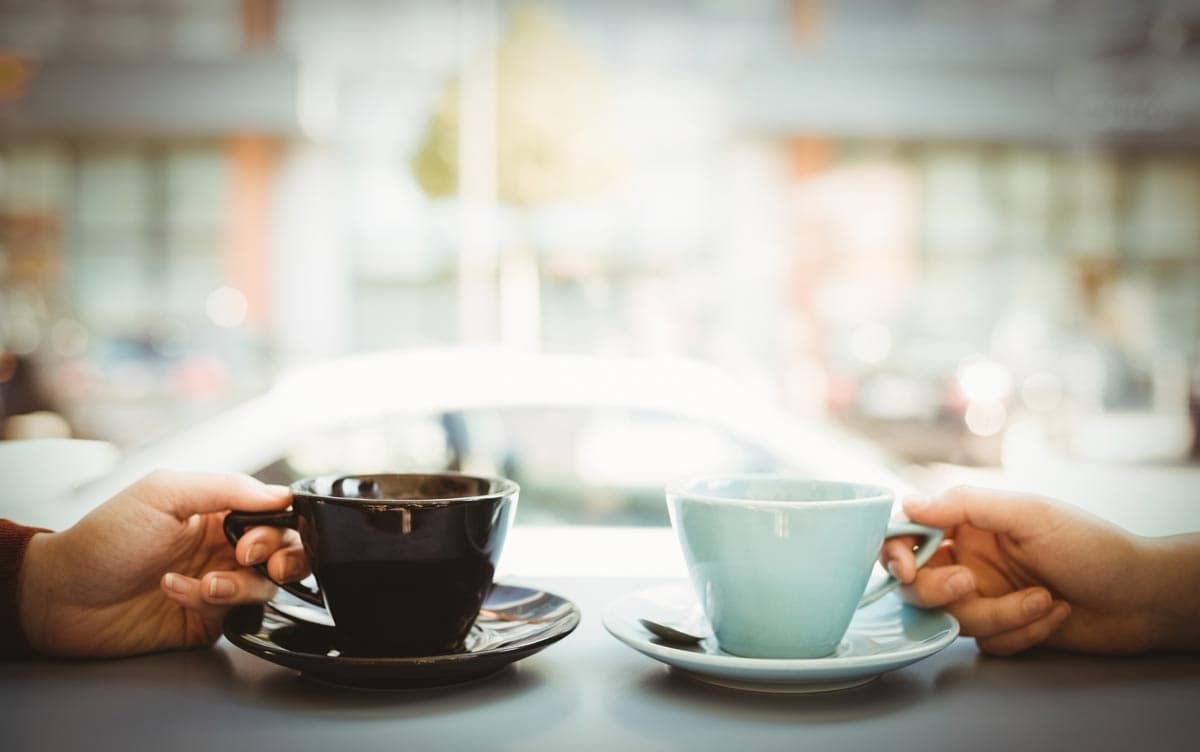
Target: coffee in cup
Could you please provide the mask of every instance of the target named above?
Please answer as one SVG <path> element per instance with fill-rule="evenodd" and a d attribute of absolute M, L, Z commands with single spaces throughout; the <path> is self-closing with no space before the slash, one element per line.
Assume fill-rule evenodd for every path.
<path fill-rule="evenodd" d="M 697 595 L 722 650 L 739 656 L 773 658 L 816 658 L 834 654 L 857 609 L 881 597 L 899 584 L 891 577 L 864 593 L 884 538 L 911 534 L 925 538 L 916 555 L 918 567 L 928 561 L 942 540 L 941 530 L 905 522 L 888 522 L 894 494 L 881 486 L 773 475 L 708 476 L 669 485 L 666 492 L 669 514 Z"/>
<path fill-rule="evenodd" d="M 333 620 L 342 652 L 360 656 L 402 656 L 442 654 L 460 651 L 491 585 L 495 569 L 517 504 L 519 488 L 513 480 L 448 473 L 413 473 L 326 477 L 302 480 L 292 485 L 292 509 L 276 513 L 230 513 L 225 520 L 226 535 L 234 545 L 247 528 L 261 524 L 297 529 L 318 585 L 317 593 L 298 583 L 281 584 L 284 589 L 307 601 L 327 608 Z"/>

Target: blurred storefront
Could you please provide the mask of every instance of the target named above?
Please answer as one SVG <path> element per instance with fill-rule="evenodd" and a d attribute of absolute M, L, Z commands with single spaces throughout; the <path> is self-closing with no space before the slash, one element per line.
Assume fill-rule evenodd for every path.
<path fill-rule="evenodd" d="M 799 415 L 833 415 L 913 461 L 996 465 L 1010 452 L 1043 451 L 1105 461 L 1194 462 L 1200 372 L 1200 5 L 1189 3 L 759 1 L 755 2 L 317 2 L 313 0 L 34 2 L 0 0 L 0 377 L 5 415 L 52 411 L 66 422 L 6 422 L 10 436 L 66 432 L 139 446 L 267 388 L 279 368 L 352 352 L 441 344 L 495 343 L 547 352 L 688 356 L 722 365 Z M 17 362 L 34 390 L 16 397 Z"/>

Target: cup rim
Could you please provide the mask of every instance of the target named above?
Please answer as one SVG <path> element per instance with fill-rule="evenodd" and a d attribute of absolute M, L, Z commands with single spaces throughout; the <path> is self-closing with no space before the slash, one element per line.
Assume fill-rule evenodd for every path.
<path fill-rule="evenodd" d="M 863 506 L 885 502 L 890 504 L 894 501 L 895 493 L 891 488 L 879 484 L 813 477 L 795 474 L 761 473 L 733 473 L 729 474 L 708 474 L 691 476 L 668 483 L 664 490 L 669 500 L 673 498 L 682 501 L 696 501 L 713 504 L 732 506 L 767 505 L 776 508 L 817 508 L 837 506 Z M 816 484 L 826 484 L 863 489 L 865 494 L 855 498 L 840 498 L 805 500 L 786 500 L 723 496 L 691 490 L 690 486 L 703 482 L 722 481 L 769 481 L 802 482 Z"/>
<path fill-rule="evenodd" d="M 293 496 L 300 495 L 322 502 L 355 505 L 401 506 L 406 505 L 437 506 L 467 503 L 474 501 L 505 498 L 519 494 L 519 483 L 508 478 L 450 471 L 414 471 L 409 472 L 354 473 L 313 476 L 295 481 L 289 486 Z M 338 479 L 379 478 L 383 477 L 452 477 L 488 483 L 494 490 L 488 493 L 463 496 L 422 499 L 365 498 L 332 494 L 332 481 Z M 317 491 L 316 484 L 324 480 L 330 481 L 330 494 Z"/>

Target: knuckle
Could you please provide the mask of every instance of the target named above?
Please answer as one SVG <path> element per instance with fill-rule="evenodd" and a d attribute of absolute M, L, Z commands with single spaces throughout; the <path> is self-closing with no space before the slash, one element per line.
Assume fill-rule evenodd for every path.
<path fill-rule="evenodd" d="M 170 487 L 176 475 L 174 471 L 164 468 L 156 468 L 145 475 L 137 482 L 139 486 L 154 488 Z"/>
<path fill-rule="evenodd" d="M 176 472 L 161 468 L 157 468 L 146 474 L 131 484 L 120 494 L 116 498 L 125 497 L 139 504 L 158 508 L 174 499 L 177 495 L 178 484 Z"/>
<path fill-rule="evenodd" d="M 961 631 L 964 636 L 971 636 L 978 637 L 983 633 L 988 633 L 986 622 L 978 613 L 969 607 L 971 601 L 956 601 L 945 606 L 945 610 L 959 622 Z"/>
<path fill-rule="evenodd" d="M 255 525 L 248 527 L 240 542 L 250 541 L 247 545 L 265 544 L 270 542 L 272 527 L 261 525 Z"/>
<path fill-rule="evenodd" d="M 934 607 L 942 605 L 939 599 L 933 596 L 934 590 L 928 586 L 928 580 L 922 581 L 919 577 L 912 584 L 901 588 L 902 592 L 906 592 L 908 596 L 907 600 L 915 605 L 923 607 Z"/>
<path fill-rule="evenodd" d="M 1007 657 L 1018 653 L 1025 648 L 1008 644 L 1004 641 L 997 641 L 985 639 L 976 639 L 977 645 L 981 652 L 997 657 Z"/>
<path fill-rule="evenodd" d="M 999 610 L 993 617 L 994 627 L 995 631 L 1001 631 L 1017 629 L 1028 625 L 1029 619 L 1019 608 Z"/>
<path fill-rule="evenodd" d="M 987 609 L 981 612 L 981 620 L 985 622 L 992 633 L 1005 631 L 1027 626 L 1031 620 L 1024 613 L 1021 602 L 1003 598 L 997 598 L 990 601 Z"/>

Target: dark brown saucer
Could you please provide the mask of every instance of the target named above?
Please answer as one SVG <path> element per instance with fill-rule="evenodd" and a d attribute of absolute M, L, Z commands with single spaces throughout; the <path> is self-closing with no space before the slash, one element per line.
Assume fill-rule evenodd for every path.
<path fill-rule="evenodd" d="M 412 657 L 349 657 L 342 654 L 335 628 L 298 617 L 294 609 L 283 610 L 274 604 L 235 607 L 224 621 L 224 634 L 234 645 L 266 660 L 300 671 L 303 677 L 328 684 L 366 689 L 403 689 L 451 685 L 483 678 L 568 636 L 580 622 L 580 612 L 573 603 L 554 594 L 535 589 L 496 584 L 488 596 L 461 653 Z"/>

